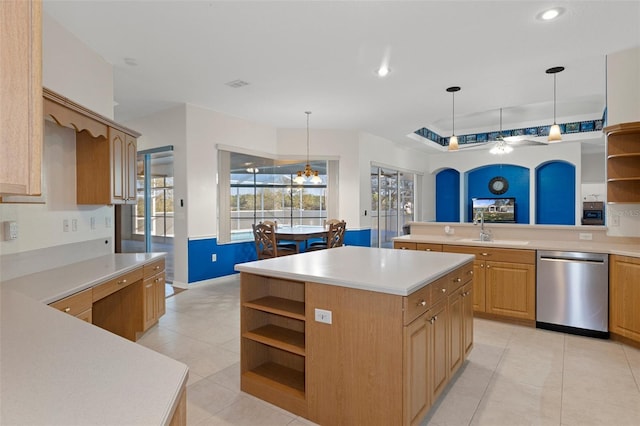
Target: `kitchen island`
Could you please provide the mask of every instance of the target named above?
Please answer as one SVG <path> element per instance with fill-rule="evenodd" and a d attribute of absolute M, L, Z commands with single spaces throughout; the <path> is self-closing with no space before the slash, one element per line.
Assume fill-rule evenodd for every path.
<path fill-rule="evenodd" d="M 258 397 L 320 424 L 357 424 L 382 425 L 419 424 L 448 382 L 455 374 L 472 348 L 473 338 L 472 308 L 473 256 L 464 254 L 430 253 L 349 246 L 235 265 L 241 273 L 241 389 Z"/>

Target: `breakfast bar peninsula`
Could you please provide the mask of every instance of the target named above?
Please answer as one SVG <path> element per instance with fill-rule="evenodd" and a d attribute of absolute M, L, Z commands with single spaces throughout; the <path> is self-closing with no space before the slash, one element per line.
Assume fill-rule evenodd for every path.
<path fill-rule="evenodd" d="M 420 423 L 433 403 L 468 355 L 473 343 L 473 255 L 438 253 L 346 246 L 337 248 L 239 264 L 235 268 L 241 275 L 241 390 L 251 394 L 319 424 L 411 425 Z"/>

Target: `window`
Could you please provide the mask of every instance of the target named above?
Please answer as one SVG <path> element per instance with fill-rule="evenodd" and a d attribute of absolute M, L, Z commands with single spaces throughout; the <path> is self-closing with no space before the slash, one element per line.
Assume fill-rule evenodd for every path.
<path fill-rule="evenodd" d="M 306 162 L 277 160 L 257 156 L 225 151 L 219 151 L 220 162 L 219 173 L 220 216 L 218 242 L 253 240 L 252 224 L 266 220 L 277 221 L 278 224 L 294 226 L 305 225 L 322 225 L 328 216 L 328 176 L 327 172 L 330 161 L 313 161 L 309 163 L 313 170 L 317 170 L 322 182 L 315 185 L 308 181 L 301 185 L 293 182 L 298 170 L 304 170 Z"/>

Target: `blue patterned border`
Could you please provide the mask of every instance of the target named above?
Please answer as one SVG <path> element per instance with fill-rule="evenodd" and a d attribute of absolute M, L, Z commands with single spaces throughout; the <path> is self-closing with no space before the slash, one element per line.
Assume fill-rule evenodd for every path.
<path fill-rule="evenodd" d="M 597 120 L 563 123 L 559 124 L 560 128 L 562 134 L 566 134 L 587 132 L 602 131 L 604 119 L 595 119 Z M 502 133 L 503 137 L 516 136 L 548 136 L 550 125 L 532 127 L 503 130 Z M 498 130 L 484 133 L 461 135 L 457 136 L 459 145 L 465 144 L 480 143 L 496 140 L 500 133 Z M 424 127 L 414 132 L 416 134 L 444 146 L 448 146 L 449 141 L 449 137 L 444 137 Z"/>

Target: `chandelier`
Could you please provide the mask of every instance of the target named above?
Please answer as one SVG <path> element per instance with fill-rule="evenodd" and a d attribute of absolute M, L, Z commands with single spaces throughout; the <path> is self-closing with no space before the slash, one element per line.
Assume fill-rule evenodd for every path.
<path fill-rule="evenodd" d="M 319 176 L 319 171 L 311 169 L 309 158 L 309 117 L 312 111 L 306 111 L 305 113 L 307 116 L 307 161 L 305 167 L 303 171 L 297 171 L 297 176 L 292 180 L 297 184 L 304 184 L 309 178 L 311 183 L 318 184 L 322 182 L 322 180 Z"/>

